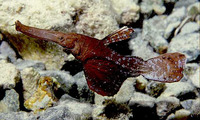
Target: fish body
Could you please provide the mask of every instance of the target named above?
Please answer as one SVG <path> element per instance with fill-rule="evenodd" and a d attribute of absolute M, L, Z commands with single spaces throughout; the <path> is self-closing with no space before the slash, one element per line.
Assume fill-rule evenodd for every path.
<path fill-rule="evenodd" d="M 154 80 L 162 82 L 176 82 L 180 80 L 183 76 L 182 72 L 185 65 L 186 59 L 185 55 L 180 53 L 167 53 L 154 58 L 148 59 L 150 60 L 145 61 L 141 58 L 134 56 L 128 56 L 130 57 L 123 56 L 112 50 L 107 46 L 112 43 L 128 39 L 130 39 L 134 30 L 131 28 L 124 27 L 100 40 L 87 36 L 81 34 L 73 33 L 65 33 L 36 28 L 28 26 L 22 24 L 18 21 L 16 21 L 16 30 L 21 32 L 28 36 L 42 40 L 54 42 L 62 46 L 66 50 L 70 52 L 74 55 L 77 60 L 81 61 L 86 79 L 88 85 L 91 90 L 103 96 L 112 96 L 116 94 L 119 90 L 123 82 L 129 77 L 135 77 L 141 75 L 148 79 Z"/>

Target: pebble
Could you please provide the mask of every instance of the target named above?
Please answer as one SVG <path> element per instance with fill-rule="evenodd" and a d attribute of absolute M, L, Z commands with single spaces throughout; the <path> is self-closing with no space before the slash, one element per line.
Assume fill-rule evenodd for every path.
<path fill-rule="evenodd" d="M 148 82 L 143 76 L 139 76 L 133 79 L 135 79 L 135 89 L 140 92 L 144 92 L 146 87 L 148 83 Z"/>
<path fill-rule="evenodd" d="M 60 84 L 55 80 L 57 79 L 49 77 L 45 76 L 47 77 L 41 77 L 39 81 L 38 82 L 38 86 L 36 92 L 35 90 L 31 97 L 28 98 L 24 103 L 24 105 L 27 109 L 32 110 L 35 112 L 42 111 L 42 110 L 46 110 L 47 108 L 52 106 L 54 102 L 58 101 L 57 100 L 56 95 L 55 97 L 54 91 L 58 89 L 60 86 Z"/>
<path fill-rule="evenodd" d="M 199 33 L 190 33 L 192 34 L 178 35 L 172 39 L 169 45 L 168 51 L 166 51 L 170 53 L 173 52 L 179 52 L 185 54 L 187 58 L 187 62 L 194 60 L 198 57 L 200 53 L 199 44 L 197 44 L 199 40 Z"/>
<path fill-rule="evenodd" d="M 189 100 L 185 100 L 181 102 L 181 106 L 185 109 L 191 111 L 191 109 L 195 101 L 194 99 L 187 99 Z"/>
<path fill-rule="evenodd" d="M 0 101 L 0 113 L 2 112 L 4 113 L 15 112 L 19 111 L 20 107 L 19 109 L 19 103 L 20 105 L 19 100 L 19 96 L 17 92 L 13 89 L 9 89 L 11 90 L 7 90 L 6 89 L 5 94 L 4 98 Z"/>
<path fill-rule="evenodd" d="M 180 97 L 186 94 L 194 91 L 195 87 L 189 83 L 185 82 L 178 82 L 174 83 L 166 83 L 166 88 L 163 93 L 159 96 L 162 97 L 171 97 L 169 96 L 173 97 L 171 96 L 177 97 L 179 96 Z M 183 87 L 180 87 L 181 86 Z"/>
<path fill-rule="evenodd" d="M 200 67 L 198 64 L 194 63 L 188 63 L 190 64 L 186 64 L 185 71 L 184 69 L 185 74 L 189 80 L 190 82 L 191 80 L 191 82 L 195 87 L 200 88 L 200 81 L 198 80 L 200 80 L 199 76 L 200 70 L 199 71 Z"/>
<path fill-rule="evenodd" d="M 6 56 L 8 56 L 9 61 L 13 62 L 12 63 L 16 61 L 16 54 L 14 50 L 12 49 L 8 43 L 9 42 L 3 41 L 0 46 L 0 53 Z"/>
<path fill-rule="evenodd" d="M 0 77 L 0 86 L 2 86 L 5 90 L 6 88 L 10 89 L 15 87 L 16 85 L 16 83 L 18 83 L 20 79 L 20 75 L 19 70 L 17 70 L 15 66 L 13 64 L 9 63 L 4 60 L 1 60 L 0 63 L 0 74 L 1 72 Z"/>
<path fill-rule="evenodd" d="M 172 113 L 172 110 L 176 109 L 179 105 L 180 107 L 180 104 L 179 99 L 178 99 L 175 97 L 160 97 L 156 99 L 156 106 L 157 106 L 156 108 L 157 114 L 160 118 L 161 119 L 162 119 L 167 116 L 171 111 Z"/>
<path fill-rule="evenodd" d="M 23 91 L 24 89 L 23 94 L 25 100 L 26 100 L 32 96 L 37 89 L 38 85 L 38 82 L 40 78 L 40 74 L 33 68 L 26 68 L 21 71 L 21 76 L 23 87 Z"/>
<path fill-rule="evenodd" d="M 134 82 L 133 84 L 133 79 L 131 78 L 127 78 L 129 79 L 125 80 L 120 89 L 116 95 L 114 95 L 114 97 L 116 101 L 116 102 L 121 103 L 127 103 L 131 98 L 134 94 L 135 90 L 134 85 L 133 87 Z"/>
<path fill-rule="evenodd" d="M 191 112 L 187 110 L 183 109 L 179 109 L 181 110 L 177 110 L 174 115 L 174 113 L 173 113 L 167 117 L 167 120 L 175 120 L 173 119 L 178 120 L 188 120 L 190 116 Z"/>
<path fill-rule="evenodd" d="M 191 33 L 198 32 L 200 28 L 199 24 L 195 22 L 189 22 L 185 24 L 182 28 L 179 34 L 182 35 Z"/>
<path fill-rule="evenodd" d="M 3 54 L 0 54 L 0 61 L 3 60 L 8 61 L 8 56 Z"/>
<path fill-rule="evenodd" d="M 36 120 L 37 118 L 37 116 L 33 116 L 35 115 L 33 113 L 29 113 L 22 111 L 18 112 L 14 112 L 6 113 L 1 113 L 0 111 L 0 119 L 3 120 Z"/>
<path fill-rule="evenodd" d="M 136 106 L 134 105 L 144 107 L 153 108 L 156 100 L 155 98 L 139 92 L 135 92 L 131 98 L 129 102 L 129 106 Z"/>

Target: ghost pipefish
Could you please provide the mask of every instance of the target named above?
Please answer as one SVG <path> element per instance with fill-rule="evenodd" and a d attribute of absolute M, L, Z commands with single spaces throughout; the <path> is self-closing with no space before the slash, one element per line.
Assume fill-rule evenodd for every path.
<path fill-rule="evenodd" d="M 186 62 L 186 58 L 184 54 L 178 53 L 167 53 L 150 59 L 145 61 L 141 58 L 133 56 L 126 57 L 119 54 L 115 52 L 108 47 L 109 44 L 112 43 L 128 39 L 130 39 L 134 31 L 132 28 L 124 27 L 113 33 L 104 38 L 105 39 L 100 40 L 87 36 L 75 33 L 65 33 L 54 31 L 36 28 L 28 26 L 22 24 L 17 20 L 15 24 L 16 26 L 16 30 L 21 32 L 24 34 L 37 39 L 54 42 L 60 45 L 66 50 L 70 51 L 74 55 L 77 60 L 81 61 L 86 79 L 88 85 L 91 90 L 103 96 L 112 96 L 116 94 L 119 90 L 122 84 L 126 79 L 128 77 L 135 77 L 141 75 L 146 78 L 149 79 L 162 82 L 176 82 L 180 80 L 183 76 L 183 69 Z"/>

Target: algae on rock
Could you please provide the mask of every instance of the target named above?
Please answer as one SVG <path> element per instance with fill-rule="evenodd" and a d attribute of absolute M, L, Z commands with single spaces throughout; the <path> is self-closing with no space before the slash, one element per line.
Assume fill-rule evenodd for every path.
<path fill-rule="evenodd" d="M 24 106 L 28 109 L 32 110 L 36 112 L 42 110 L 44 110 L 53 105 L 53 103 L 57 101 L 56 95 L 55 97 L 53 90 L 56 89 L 57 89 L 61 86 L 60 85 L 56 80 L 55 78 L 47 77 L 41 77 L 38 84 L 39 84 L 38 88 L 37 89 L 33 95 L 28 99 L 24 102 Z"/>

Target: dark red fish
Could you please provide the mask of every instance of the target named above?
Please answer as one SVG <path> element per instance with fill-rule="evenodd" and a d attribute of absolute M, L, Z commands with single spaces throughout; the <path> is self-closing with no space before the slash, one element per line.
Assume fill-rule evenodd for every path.
<path fill-rule="evenodd" d="M 26 26 L 22 24 L 18 21 L 16 21 L 16 30 L 21 32 L 31 37 L 37 38 L 42 40 L 55 42 L 62 46 L 64 49 L 70 51 L 75 57 L 77 59 L 81 61 L 83 65 L 85 75 L 89 88 L 95 92 L 104 96 L 112 96 L 117 93 L 120 88 L 122 84 L 126 79 L 128 77 L 135 77 L 141 75 L 148 79 L 154 80 L 162 82 L 176 82 L 180 80 L 183 76 L 182 72 L 186 61 L 186 56 L 180 53 L 167 53 L 154 58 L 152 58 L 146 61 L 138 57 L 133 56 L 127 57 L 121 55 L 115 52 L 106 46 L 112 43 L 124 40 L 131 38 L 132 34 L 134 30 L 130 28 L 124 27 L 110 35 L 106 37 L 102 40 L 100 40 L 87 36 L 75 33 L 65 33 L 47 30 Z"/>

